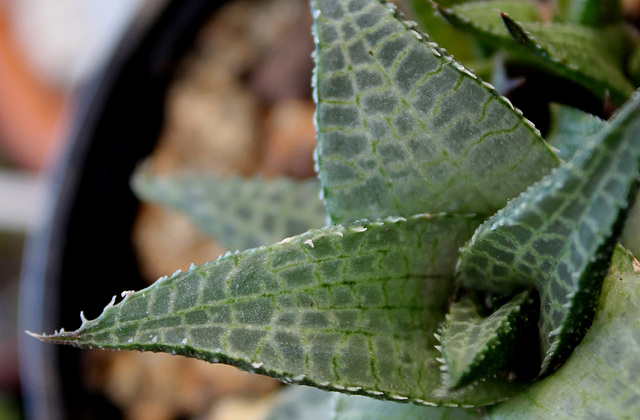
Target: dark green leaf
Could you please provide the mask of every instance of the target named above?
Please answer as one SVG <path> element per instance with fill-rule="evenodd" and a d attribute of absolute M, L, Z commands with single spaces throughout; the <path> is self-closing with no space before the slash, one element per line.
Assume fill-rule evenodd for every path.
<path fill-rule="evenodd" d="M 537 320 L 530 317 L 533 301 L 529 295 L 529 291 L 523 291 L 490 315 L 485 317 L 482 312 L 483 308 L 471 297 L 465 297 L 451 305 L 441 337 L 442 362 L 445 369 L 443 377 L 446 388 L 457 388 L 501 370 L 509 368 L 519 350 L 518 343 L 523 333 L 531 330 L 530 325 Z M 529 359 L 523 363 L 532 363 Z"/>
<path fill-rule="evenodd" d="M 563 20 L 572 23 L 589 26 L 598 27 L 606 25 L 620 23 L 623 17 L 621 4 L 620 0 L 566 0 L 561 3 L 558 13 L 559 17 Z"/>
<path fill-rule="evenodd" d="M 624 74 L 625 59 L 630 42 L 625 29 L 620 25 L 600 29 L 585 27 L 574 24 L 551 22 L 540 22 L 530 16 L 522 18 L 520 9 L 514 9 L 507 1 L 502 9 L 497 7 L 503 2 L 488 1 L 468 3 L 448 9 L 440 9 L 440 13 L 453 25 L 477 36 L 495 47 L 502 47 L 515 54 L 514 58 L 528 60 L 544 69 L 584 87 L 603 100 L 608 96 L 617 106 L 626 101 L 634 88 Z"/>

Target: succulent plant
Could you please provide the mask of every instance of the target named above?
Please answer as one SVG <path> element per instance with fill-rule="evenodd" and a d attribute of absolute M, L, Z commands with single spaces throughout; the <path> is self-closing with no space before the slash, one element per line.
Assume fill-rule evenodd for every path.
<path fill-rule="evenodd" d="M 640 95 L 633 93 L 638 67 L 637 40 L 616 1 L 558 1 L 546 21 L 538 3 L 512 0 L 466 2 L 455 5 L 432 5 L 444 20 L 433 20 L 431 6 L 417 0 L 411 3 L 424 28 L 406 20 L 394 5 L 377 0 L 311 0 L 316 66 L 313 78 L 317 133 L 316 164 L 320 182 L 184 175 L 161 178 L 140 170 L 132 183 L 142 197 L 184 210 L 203 229 L 238 251 L 161 279 L 144 290 L 123 293 L 122 302 L 112 301 L 95 321 L 83 319 L 79 330 L 37 336 L 44 341 L 87 347 L 159 351 L 228 364 L 286 382 L 320 388 L 292 387 L 284 392 L 271 418 L 585 418 L 630 418 L 640 416 L 640 273 L 640 264 L 618 242 L 635 197 L 640 166 Z M 545 76 L 599 104 L 603 119 L 568 105 L 552 104 L 546 140 L 509 100 L 468 68 L 474 65 L 504 93 L 518 84 L 504 74 L 506 68 L 524 68 Z M 442 38 L 466 67 L 433 41 Z M 456 29 L 468 33 L 451 42 Z M 631 223 L 624 237 L 636 236 Z"/>

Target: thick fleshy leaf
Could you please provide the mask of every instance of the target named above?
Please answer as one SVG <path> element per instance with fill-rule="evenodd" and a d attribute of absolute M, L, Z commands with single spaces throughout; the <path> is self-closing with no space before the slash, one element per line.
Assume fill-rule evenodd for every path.
<path fill-rule="evenodd" d="M 395 6 L 378 0 L 312 0 L 315 20 L 314 29 L 317 44 L 314 80 L 317 104 L 316 121 L 318 131 L 317 164 L 327 207 L 333 221 L 340 222 L 369 217 L 403 216 L 425 212 L 448 212 L 491 214 L 557 165 L 557 158 L 529 122 L 489 85 L 480 80 L 409 24 L 399 19 Z"/>
<path fill-rule="evenodd" d="M 571 159 L 577 150 L 588 142 L 589 138 L 597 133 L 606 126 L 607 122 L 602 120 L 597 117 L 574 108 L 555 103 L 550 106 L 551 115 L 550 128 L 546 138 L 550 145 L 558 149 L 558 156 L 565 160 Z M 635 255 L 640 255 L 640 197 L 636 197 L 635 203 L 631 208 L 620 240 L 621 244 Z"/>
<path fill-rule="evenodd" d="M 122 303 L 108 306 L 97 320 L 83 322 L 79 330 L 41 337 L 47 341 L 70 344 L 75 346 L 160 351 L 235 365 L 243 369 L 272 376 L 284 381 L 311 385 L 327 389 L 419 403 L 486 404 L 516 391 L 520 384 L 501 380 L 489 381 L 467 392 L 437 393 L 440 382 L 434 333 L 444 318 L 448 298 L 455 288 L 452 278 L 459 247 L 469 238 L 479 223 L 476 217 L 419 215 L 407 219 L 399 218 L 326 227 L 284 240 L 277 244 L 224 256 L 214 262 L 160 280 L 139 292 L 126 293 Z"/>
<path fill-rule="evenodd" d="M 583 339 L 563 366 L 552 375 L 529 387 L 513 398 L 496 406 L 490 413 L 490 418 L 499 419 L 601 419 L 627 419 L 640 418 L 640 389 L 638 385 L 640 376 L 640 263 L 618 246 L 614 253 L 608 275 L 605 280 L 593 324 Z"/>
<path fill-rule="evenodd" d="M 479 419 L 484 417 L 477 411 L 472 409 L 441 407 L 429 407 L 378 400 L 363 396 L 348 395 L 323 391 L 312 388 L 300 386 L 290 386 L 279 395 L 275 405 L 267 420 L 386 420 L 390 419 L 399 420 L 417 420 L 421 419 L 438 420 L 464 420 Z"/>
<path fill-rule="evenodd" d="M 550 106 L 550 126 L 546 138 L 550 145 L 554 147 L 558 150 L 557 154 L 561 159 L 566 160 L 571 159 L 576 151 L 587 143 L 588 139 L 605 127 L 606 122 L 595 116 L 575 108 L 553 102 Z"/>
<path fill-rule="evenodd" d="M 132 186 L 137 195 L 143 199 L 183 212 L 205 232 L 229 249 L 246 249 L 273 243 L 287 237 L 302 233 L 312 228 L 318 228 L 326 225 L 327 217 L 323 202 L 319 199 L 320 185 L 316 179 L 300 181 L 284 178 L 269 180 L 260 177 L 244 178 L 237 176 L 220 177 L 213 174 L 190 174 L 152 175 L 142 165 L 132 180 Z"/>
<path fill-rule="evenodd" d="M 456 388 L 504 369 L 510 368 L 517 353 L 520 360 L 525 357 L 519 346 L 522 336 L 531 331 L 531 326 L 537 319 L 531 316 L 533 302 L 528 291 L 523 291 L 490 315 L 485 317 L 482 312 L 484 308 L 470 296 L 464 297 L 451 305 L 441 337 L 442 362 L 445 369 L 443 376 L 445 387 Z M 523 363 L 532 363 L 529 359 Z"/>
<path fill-rule="evenodd" d="M 480 227 L 462 253 L 459 262 L 459 280 L 467 288 L 507 294 L 521 285 L 537 287 L 541 302 L 540 322 L 540 339 L 544 356 L 542 372 L 564 360 L 579 341 L 590 323 L 614 245 L 625 218 L 625 212 L 636 190 L 640 156 L 640 95 L 634 95 L 609 124 L 569 161 L 515 199 Z"/>
<path fill-rule="evenodd" d="M 634 88 L 623 72 L 629 39 L 622 25 L 598 29 L 565 23 L 528 21 L 511 13 L 512 7 L 501 2 L 485 1 L 468 3 L 448 9 L 440 8 L 438 12 L 453 25 L 475 35 L 494 46 L 504 48 L 517 54 L 515 58 L 522 58 L 523 53 L 541 67 L 559 76 L 581 85 L 603 100 L 608 97 L 618 106 L 627 100 Z"/>

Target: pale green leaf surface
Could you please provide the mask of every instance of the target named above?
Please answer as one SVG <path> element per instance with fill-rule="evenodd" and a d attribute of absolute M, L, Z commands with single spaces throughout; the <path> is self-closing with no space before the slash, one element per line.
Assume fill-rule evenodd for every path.
<path fill-rule="evenodd" d="M 265 420 L 330 420 L 333 410 L 334 404 L 333 400 L 335 395 L 339 394 L 304 386 L 290 385 L 278 392 L 275 403 L 271 411 Z"/>
<path fill-rule="evenodd" d="M 327 217 L 325 207 L 319 198 L 320 186 L 316 179 L 300 181 L 284 178 L 269 180 L 260 177 L 244 178 L 237 176 L 222 177 L 212 174 L 187 174 L 153 175 L 142 165 L 132 179 L 132 186 L 137 195 L 144 200 L 153 202 L 184 213 L 205 232 L 229 249 L 246 249 L 273 243 L 287 237 L 302 233 L 312 228 L 318 228 L 326 225 Z"/>
<path fill-rule="evenodd" d="M 390 401 L 381 401 L 362 396 L 353 396 L 341 394 L 334 394 L 333 399 L 334 408 L 333 416 L 326 418 L 332 420 L 387 420 L 391 419 L 396 420 L 466 420 L 479 419 L 484 418 L 475 409 L 463 408 L 439 407 L 428 407 L 406 404 L 402 404 Z"/>
<path fill-rule="evenodd" d="M 618 246 L 613 255 L 612 263 L 604 283 L 593 323 L 586 335 L 563 366 L 558 371 L 526 389 L 516 396 L 496 406 L 490 413 L 490 417 L 496 419 L 636 419 L 640 417 L 640 263 Z"/>
<path fill-rule="evenodd" d="M 636 94 L 619 112 L 610 123 L 569 161 L 523 193 L 481 226 L 461 254 L 458 268 L 460 281 L 466 287 L 506 294 L 523 285 L 536 287 L 540 293 L 541 307 L 539 326 L 543 356 L 543 372 L 565 358 L 581 337 L 591 320 L 603 278 L 606 272 L 612 250 L 624 220 L 624 214 L 637 185 L 640 149 L 640 96 Z"/>
<path fill-rule="evenodd" d="M 78 331 L 43 337 L 47 341 L 90 347 L 160 351 L 231 364 L 247 370 L 270 375 L 284 381 L 312 385 L 322 388 L 418 403 L 485 404 L 515 392 L 520 384 L 495 380 L 465 392 L 438 394 L 440 381 L 434 333 L 444 318 L 448 299 L 454 288 L 453 273 L 459 247 L 471 236 L 480 221 L 473 216 L 421 215 L 405 219 L 401 218 L 326 227 L 284 240 L 277 244 L 224 256 L 214 262 L 174 275 L 138 292 L 125 293 L 125 299 L 117 305 L 109 305 L 97 320 L 84 322 Z"/>
<path fill-rule="evenodd" d="M 522 53 L 526 53 L 537 65 L 559 76 L 581 85 L 603 100 L 608 92 L 612 101 L 618 105 L 627 100 L 634 88 L 623 72 L 628 39 L 623 26 L 615 26 L 599 29 L 581 26 L 574 24 L 554 22 L 539 22 L 533 19 L 519 18 L 512 6 L 506 5 L 502 8 L 495 7 L 493 1 L 468 3 L 448 9 L 439 9 L 442 16 L 455 26 L 477 36 L 495 47 L 501 47 L 517 54 L 513 58 L 522 58 Z"/>
<path fill-rule="evenodd" d="M 333 221 L 340 222 L 369 217 L 403 216 L 425 212 L 470 212 L 489 215 L 557 165 L 557 158 L 529 122 L 489 85 L 480 80 L 407 23 L 400 20 L 394 6 L 378 0 L 313 0 L 316 67 L 314 75 L 315 95 L 317 102 L 316 121 L 318 133 L 317 164 L 327 207 Z"/>
<path fill-rule="evenodd" d="M 445 387 L 455 388 L 494 373 L 502 369 L 508 368 L 515 355 L 518 339 L 522 332 L 530 329 L 527 325 L 535 321 L 528 319 L 532 302 L 528 291 L 523 291 L 514 297 L 489 316 L 482 316 L 480 305 L 471 297 L 464 297 L 459 301 L 452 304 L 448 313 L 441 337 L 441 348 L 443 365 L 446 369 L 443 375 Z"/>
<path fill-rule="evenodd" d="M 546 138 L 549 144 L 558 150 L 557 155 L 564 160 L 569 160 L 579 148 L 585 145 L 590 137 L 594 135 L 606 126 L 606 122 L 595 116 L 575 108 L 553 102 L 550 106 L 550 126 Z"/>
<path fill-rule="evenodd" d="M 358 396 L 329 392 L 302 386 L 290 386 L 279 394 L 274 408 L 266 420 L 390 420 L 467 420 L 483 418 L 476 410 L 471 409 L 440 407 L 429 407 L 398 403 L 390 401 L 382 401 L 362 396 Z"/>

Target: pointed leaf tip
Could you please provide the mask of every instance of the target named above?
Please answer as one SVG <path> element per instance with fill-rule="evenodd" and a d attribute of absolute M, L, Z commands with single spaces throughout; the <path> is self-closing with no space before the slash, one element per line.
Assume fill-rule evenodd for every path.
<path fill-rule="evenodd" d="M 327 207 L 334 223 L 395 214 L 403 216 L 425 212 L 444 212 L 491 214 L 558 164 L 558 160 L 531 123 L 506 99 L 421 33 L 401 19 L 399 14 L 386 3 L 378 1 L 343 1 L 313 0 L 313 8 L 321 11 L 315 20 L 314 31 L 317 43 L 314 82 L 317 103 L 316 122 L 318 131 L 317 164 Z"/>
<path fill-rule="evenodd" d="M 576 153 L 573 158 L 519 196 L 481 226 L 461 253 L 458 266 L 460 282 L 470 289 L 507 294 L 522 286 L 536 287 L 540 294 L 541 303 L 540 322 L 540 341 L 544 353 L 542 373 L 549 371 L 565 359 L 583 336 L 591 321 L 613 249 L 625 219 L 630 202 L 635 195 L 640 164 L 640 95 L 634 94 L 632 98 L 614 117 L 608 125 L 589 140 L 588 144 Z"/>
<path fill-rule="evenodd" d="M 535 65 L 582 86 L 604 101 L 610 92 L 611 100 L 618 106 L 625 102 L 635 88 L 625 75 L 626 49 L 631 41 L 623 25 L 614 25 L 598 28 L 563 22 L 543 22 L 535 2 L 518 0 L 491 0 L 466 2 L 441 11 L 441 15 L 454 26 L 475 36 L 496 48 L 503 48 L 510 52 L 513 60 L 522 61 L 527 65 Z M 503 13 L 495 13 L 494 8 L 499 8 Z"/>
<path fill-rule="evenodd" d="M 107 307 L 97 319 L 88 321 L 76 332 L 47 336 L 45 340 L 79 346 L 165 352 L 230 364 L 248 371 L 270 375 L 280 380 L 350 393 L 366 394 L 380 398 L 418 403 L 483 404 L 499 400 L 519 387 L 509 382 L 490 381 L 465 393 L 439 394 L 440 374 L 437 366 L 434 333 L 444 319 L 446 303 L 454 288 L 453 273 L 458 249 L 471 235 L 480 222 L 478 217 L 453 215 L 416 215 L 338 225 L 310 231 L 281 243 L 232 254 L 158 282 L 146 289 L 129 294 L 118 304 Z"/>

